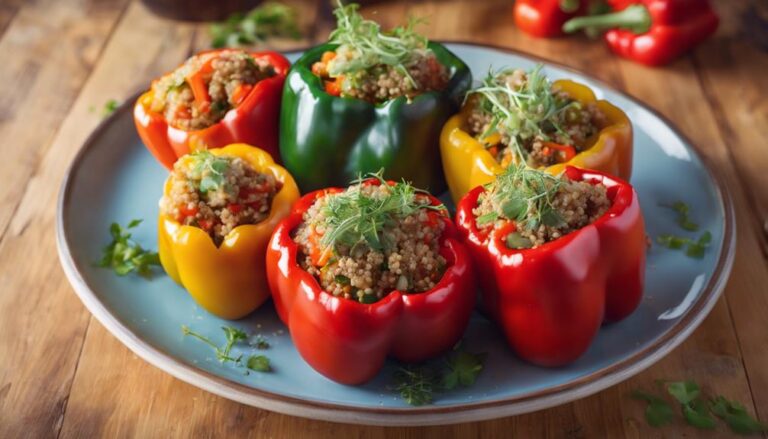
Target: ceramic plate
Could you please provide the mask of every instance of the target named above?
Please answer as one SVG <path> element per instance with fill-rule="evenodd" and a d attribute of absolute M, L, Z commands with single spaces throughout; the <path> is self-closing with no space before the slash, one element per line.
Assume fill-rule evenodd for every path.
<path fill-rule="evenodd" d="M 648 253 L 645 296 L 638 310 L 624 321 L 603 327 L 588 352 L 571 366 L 553 369 L 534 367 L 519 360 L 510 352 L 500 334 L 484 317 L 473 315 L 464 343 L 472 352 L 488 352 L 485 369 L 473 387 L 437 394 L 433 405 L 411 408 L 391 389 L 395 363 L 390 361 L 372 382 L 358 387 L 339 385 L 322 377 L 302 361 L 270 303 L 247 318 L 233 323 L 216 318 L 198 307 L 186 292 L 163 274 L 149 280 L 136 276 L 118 277 L 110 270 L 95 267 L 113 220 L 124 224 L 135 217 L 147 220 L 135 232 L 134 238 L 147 247 L 156 248 L 155 218 L 166 172 L 145 149 L 134 130 L 130 103 L 118 110 L 93 133 L 75 159 L 64 182 L 59 198 L 57 228 L 59 254 L 65 271 L 77 294 L 98 320 L 137 355 L 182 380 L 229 399 L 281 413 L 340 422 L 391 425 L 421 425 L 455 423 L 500 417 L 538 410 L 581 398 L 620 382 L 650 366 L 687 338 L 713 307 L 726 282 L 733 260 L 735 236 L 734 210 L 726 188 L 690 142 L 665 120 L 642 103 L 584 74 L 545 62 L 545 72 L 553 78 L 571 78 L 593 87 L 598 95 L 625 110 L 635 125 L 634 183 L 645 215 L 648 234 L 680 233 L 673 212 L 658 205 L 685 199 L 702 230 L 709 230 L 714 238 L 703 259 L 691 259 L 682 252 L 653 246 Z M 252 334 L 262 333 L 272 345 L 266 352 L 272 362 L 275 372 L 244 374 L 243 369 L 217 362 L 208 346 L 181 334 L 182 324 L 222 342 L 221 325 L 234 325 Z M 530 68 L 542 60 L 500 49 L 466 44 L 447 45 L 470 65 L 475 78 L 482 77 L 490 65 Z M 246 347 L 235 350 L 248 354 L 253 349 Z M 292 52 L 288 57 L 295 59 L 301 54 Z"/>

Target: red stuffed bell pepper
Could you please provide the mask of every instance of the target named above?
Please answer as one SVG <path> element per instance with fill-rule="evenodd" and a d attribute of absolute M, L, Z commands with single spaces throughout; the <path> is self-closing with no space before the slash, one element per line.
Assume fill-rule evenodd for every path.
<path fill-rule="evenodd" d="M 602 323 L 619 321 L 635 310 L 641 300 L 644 281 L 646 241 L 643 218 L 635 191 L 628 183 L 602 173 L 567 167 L 563 177 L 530 176 L 535 170 L 511 170 L 489 185 L 476 187 L 460 201 L 457 211 L 458 227 L 474 258 L 483 289 L 482 302 L 484 308 L 501 327 L 510 346 L 521 358 L 541 366 L 562 366 L 575 360 L 587 350 Z M 517 219 L 510 221 L 490 209 L 500 201 L 502 211 Z M 594 216 L 580 219 L 573 213 L 581 211 Z M 519 184 L 506 194 L 500 187 Z M 539 209 L 538 213 L 526 209 L 525 202 Z M 575 207 L 564 214 L 558 210 L 564 206 Z M 524 222 L 536 220 L 531 229 Z M 543 181 L 547 189 L 536 188 Z M 580 228 L 568 232 L 568 226 Z"/>
<path fill-rule="evenodd" d="M 134 118 L 137 130 L 145 145 L 161 164 L 170 169 L 179 157 L 195 150 L 217 148 L 236 143 L 254 144 L 267 152 L 278 162 L 278 137 L 280 105 L 283 84 L 290 64 L 286 58 L 274 51 L 248 52 L 236 49 L 220 49 L 201 53 L 192 57 L 174 71 L 154 81 L 150 90 L 139 97 L 134 108 Z"/>
<path fill-rule="evenodd" d="M 438 355 L 454 346 L 460 339 L 466 327 L 475 302 L 474 275 L 466 248 L 459 240 L 454 225 L 437 199 L 425 193 L 415 192 L 409 184 L 384 182 L 379 178 L 366 180 L 347 189 L 332 188 L 309 193 L 296 203 L 291 214 L 276 227 L 267 251 L 267 274 L 277 312 L 289 329 L 293 341 L 304 360 L 317 371 L 332 380 L 346 384 L 358 384 L 368 381 L 379 371 L 388 355 L 405 362 L 419 362 Z M 415 242 L 408 241 L 408 225 L 420 224 L 413 221 L 423 221 L 423 231 Z M 429 260 L 426 272 L 422 272 L 406 248 L 416 248 L 419 261 Z M 374 228 L 384 232 L 371 234 L 364 224 L 378 223 Z M 359 224 L 342 232 L 341 222 Z M 365 266 L 370 271 L 355 278 L 356 270 Z M 332 238 L 344 243 L 339 248 L 325 239 Z M 315 222 L 311 215 L 322 211 L 321 222 Z M 388 242 L 400 253 L 376 244 Z M 341 211 L 354 213 L 339 217 L 332 216 Z M 407 216 L 398 216 L 397 209 L 405 209 Z M 371 280 L 381 288 L 363 285 Z M 355 266 L 354 257 L 365 262 Z M 389 255 L 384 259 L 376 259 L 378 254 Z M 392 213 L 380 216 L 384 210 Z"/>
<path fill-rule="evenodd" d="M 610 49 L 615 53 L 621 56 L 649 66 L 656 66 L 668 64 L 705 40 L 717 31 L 719 18 L 708 0 L 608 0 L 614 12 L 610 14 L 576 17 L 564 24 L 563 29 L 567 34 L 584 28 L 593 31 L 608 29 L 604 37 Z"/>

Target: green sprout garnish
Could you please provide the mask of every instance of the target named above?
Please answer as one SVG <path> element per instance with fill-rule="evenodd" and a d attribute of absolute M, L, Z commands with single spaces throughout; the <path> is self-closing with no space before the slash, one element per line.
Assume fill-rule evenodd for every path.
<path fill-rule="evenodd" d="M 522 147 L 522 141 L 536 137 L 547 141 L 551 140 L 550 133 L 556 132 L 571 142 L 570 137 L 558 122 L 561 114 L 571 108 L 580 108 L 581 104 L 577 101 L 559 97 L 552 89 L 552 83 L 541 71 L 543 65 L 538 65 L 527 73 L 526 80 L 518 87 L 503 79 L 512 73 L 514 69 L 489 70 L 480 87 L 468 92 L 467 98 L 474 95 L 479 96 L 480 109 L 491 116 L 491 121 L 488 127 L 481 135 L 481 139 L 496 133 L 509 135 L 511 145 L 520 159 L 525 159 L 527 155 Z"/>
<path fill-rule="evenodd" d="M 500 212 L 495 212 L 481 216 L 476 220 L 479 224 L 492 222 L 502 216 L 507 219 L 515 222 L 518 227 L 525 227 L 529 229 L 535 229 L 542 224 L 552 227 L 557 227 L 563 224 L 564 220 L 553 205 L 553 199 L 563 182 L 561 178 L 549 174 L 529 167 L 521 162 L 520 164 L 512 164 L 490 185 L 487 193 L 500 208 Z"/>
<path fill-rule="evenodd" d="M 191 174 L 192 178 L 200 181 L 198 189 L 201 193 L 205 194 L 209 191 L 215 191 L 221 188 L 227 189 L 225 173 L 229 166 L 229 162 L 226 158 L 214 155 L 209 150 L 200 150 L 191 154 L 192 160 L 192 165 Z"/>
<path fill-rule="evenodd" d="M 324 209 L 325 223 L 327 230 L 321 241 L 322 246 L 337 249 L 340 245 L 351 248 L 363 244 L 374 250 L 381 250 L 390 245 L 382 235 L 385 227 L 393 224 L 400 218 L 406 217 L 421 209 L 444 210 L 444 206 L 425 203 L 418 195 L 427 193 L 404 181 L 390 185 L 383 179 L 382 170 L 377 173 L 368 175 L 368 177 L 378 179 L 380 184 L 389 186 L 389 193 L 384 197 L 376 198 L 364 193 L 362 187 L 363 177 L 359 178 L 343 193 L 329 195 Z"/>
<path fill-rule="evenodd" d="M 352 3 L 345 6 L 339 1 L 338 6 L 334 11 L 337 21 L 337 27 L 329 36 L 329 43 L 340 45 L 336 52 L 351 52 L 352 56 L 345 56 L 337 57 L 329 63 L 328 69 L 331 76 L 335 77 L 346 73 L 367 70 L 375 66 L 382 65 L 392 66 L 403 74 L 411 83 L 415 87 L 419 86 L 409 73 L 407 67 L 419 56 L 430 50 L 427 48 L 428 40 L 416 32 L 415 27 L 422 22 L 417 19 L 410 19 L 406 26 L 397 27 L 388 32 L 383 32 L 379 24 L 373 21 L 364 19 L 358 12 L 359 5 Z"/>

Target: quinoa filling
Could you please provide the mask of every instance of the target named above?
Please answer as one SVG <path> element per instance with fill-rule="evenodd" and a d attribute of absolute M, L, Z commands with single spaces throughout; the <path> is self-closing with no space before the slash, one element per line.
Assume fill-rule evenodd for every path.
<path fill-rule="evenodd" d="M 236 227 L 242 225 L 259 223 L 269 216 L 272 200 L 283 184 L 271 174 L 258 172 L 247 162 L 239 157 L 214 155 L 208 151 L 200 151 L 192 154 L 189 160 L 178 160 L 170 175 L 170 191 L 161 198 L 160 205 L 161 213 L 183 224 L 200 228 L 210 235 L 216 246 L 220 246 L 226 236 Z"/>
<path fill-rule="evenodd" d="M 337 28 L 331 35 L 329 42 L 340 45 L 333 51 L 327 51 L 312 67 L 312 72 L 322 80 L 326 91 L 332 95 L 359 99 L 374 103 L 381 103 L 404 95 L 409 99 L 427 92 L 444 90 L 449 81 L 449 70 L 441 64 L 432 51 L 428 47 L 428 40 L 414 31 L 415 21 L 411 21 L 406 27 L 398 27 L 388 32 L 382 32 L 379 25 L 372 21 L 363 19 L 357 12 L 357 4 L 336 8 Z"/>
<path fill-rule="evenodd" d="M 163 114 L 166 120 L 171 126 L 184 130 L 195 130 L 207 128 L 222 120 L 227 112 L 241 104 L 259 81 L 275 75 L 274 68 L 265 61 L 253 57 L 243 50 L 233 50 L 220 53 L 206 53 L 191 57 L 179 68 L 155 81 L 152 85 L 152 95 L 151 110 Z"/>
<path fill-rule="evenodd" d="M 541 72 L 539 66 L 528 72 L 520 69 L 505 69 L 494 73 L 490 71 L 480 87 L 469 92 L 466 104 L 468 108 L 467 127 L 471 135 L 480 141 L 502 167 L 522 161 L 535 168 L 544 167 L 568 161 L 577 154 L 591 147 L 595 137 L 606 123 L 604 115 L 594 103 L 583 104 L 553 87 L 551 83 Z"/>
<path fill-rule="evenodd" d="M 512 165 L 485 188 L 478 198 L 477 206 L 473 210 L 477 227 L 487 237 L 500 236 L 510 249 L 534 248 L 557 239 L 592 223 L 604 214 L 611 205 L 604 184 L 570 180 L 563 175 L 555 176 L 521 165 Z"/>
<path fill-rule="evenodd" d="M 324 194 L 303 214 L 303 223 L 294 231 L 294 239 L 299 248 L 298 262 L 302 268 L 314 276 L 324 290 L 333 295 L 366 303 L 374 303 L 394 290 L 406 293 L 419 293 L 433 288 L 443 275 L 447 262 L 440 252 L 441 237 L 445 226 L 444 218 L 447 214 L 443 206 L 434 206 L 426 195 L 405 183 L 388 184 L 381 179 L 379 185 L 367 184 L 358 181 L 342 192 Z"/>

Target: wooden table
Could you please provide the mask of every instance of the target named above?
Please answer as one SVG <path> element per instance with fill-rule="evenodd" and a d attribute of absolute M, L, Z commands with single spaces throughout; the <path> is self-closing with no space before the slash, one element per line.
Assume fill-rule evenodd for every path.
<path fill-rule="evenodd" d="M 565 40 L 535 40 L 521 34 L 512 26 L 510 1 L 392 1 L 365 8 L 386 25 L 396 24 L 408 13 L 429 17 L 425 31 L 434 39 L 467 40 L 512 47 L 580 68 L 649 103 L 676 123 L 722 171 L 733 194 L 738 214 L 737 259 L 724 296 L 692 337 L 655 366 L 628 381 L 583 400 L 523 416 L 453 426 L 391 429 L 342 425 L 276 414 L 230 402 L 177 380 L 136 357 L 91 317 L 67 284 L 57 259 L 54 238 L 55 202 L 60 183 L 69 162 L 100 119 L 99 108 L 110 98 L 121 100 L 147 85 L 150 79 L 170 69 L 209 41 L 205 26 L 173 22 L 153 16 L 136 0 L 4 0 L 0 5 L 0 175 L 5 176 L 0 191 L 0 437 L 230 436 L 299 437 L 314 435 L 325 437 L 597 437 L 697 436 L 702 433 L 679 422 L 661 429 L 650 428 L 643 419 L 643 405 L 626 396 L 634 388 L 652 389 L 655 379 L 695 379 L 710 394 L 722 394 L 742 402 L 764 421 L 768 420 L 768 188 L 768 93 L 768 55 L 744 39 L 741 18 L 750 3 L 745 0 L 722 0 L 717 6 L 723 20 L 718 34 L 693 54 L 665 68 L 651 69 L 612 57 L 601 43 L 577 37 Z M 307 40 L 275 43 L 279 48 L 300 47 L 324 39 L 332 25 L 327 2 L 292 1 L 300 7 Z M 725 434 L 723 426 L 710 437 Z"/>

